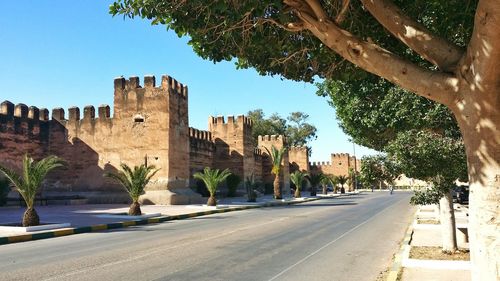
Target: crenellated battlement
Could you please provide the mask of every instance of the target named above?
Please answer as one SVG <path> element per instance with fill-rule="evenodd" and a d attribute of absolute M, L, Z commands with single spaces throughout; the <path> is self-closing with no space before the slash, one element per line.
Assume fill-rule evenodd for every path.
<path fill-rule="evenodd" d="M 233 115 L 229 115 L 228 117 L 227 115 L 227 124 L 224 116 L 216 116 L 218 117 L 209 116 L 209 125 L 217 126 L 224 125 L 232 125 L 236 124 L 240 125 L 243 124 L 243 126 L 251 128 L 253 126 L 253 122 L 250 118 L 243 115 L 238 115 L 235 120 L 235 118 Z"/>
<path fill-rule="evenodd" d="M 330 155 L 332 156 L 330 157 L 335 158 L 344 158 L 349 157 L 349 153 L 334 153 Z"/>
<path fill-rule="evenodd" d="M 212 142 L 212 136 L 211 132 L 207 131 L 200 130 L 190 127 L 189 128 L 189 135 L 191 139 L 199 141 L 207 141 Z"/>
<path fill-rule="evenodd" d="M 34 106 L 27 107 L 27 105 L 20 103 L 15 105 L 9 101 L 5 101 L 0 104 L 0 115 L 3 115 L 5 120 L 11 119 L 15 116 L 21 120 L 44 121 L 48 121 L 48 112 L 45 108 L 40 109 Z"/>
<path fill-rule="evenodd" d="M 159 87 L 156 87 L 156 77 L 152 75 L 146 75 L 143 79 L 144 88 L 149 89 L 153 88 L 165 90 L 172 94 L 176 94 L 183 98 L 187 98 L 188 94 L 188 87 L 179 82 L 175 79 L 170 76 L 166 75 L 162 75 L 161 79 L 161 83 Z M 114 79 L 114 87 L 115 91 L 122 91 L 126 90 L 141 89 L 140 81 L 139 77 L 135 76 L 131 76 L 128 80 L 123 77 L 118 77 Z"/>
<path fill-rule="evenodd" d="M 286 142 L 286 138 L 284 136 L 280 135 L 266 135 L 262 136 L 258 136 L 258 141 L 261 142 L 281 142 L 285 143 Z"/>
<path fill-rule="evenodd" d="M 330 167 L 332 166 L 331 162 L 327 161 L 319 161 L 315 162 L 309 162 L 309 165 L 312 167 Z"/>
<path fill-rule="evenodd" d="M 289 148 L 289 152 L 294 153 L 301 153 L 306 152 L 307 154 L 308 150 L 308 147 L 304 146 L 299 147 L 295 146 Z"/>

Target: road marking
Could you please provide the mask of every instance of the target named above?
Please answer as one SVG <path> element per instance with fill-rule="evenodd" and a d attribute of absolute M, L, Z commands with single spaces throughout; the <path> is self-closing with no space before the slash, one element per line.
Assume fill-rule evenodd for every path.
<path fill-rule="evenodd" d="M 389 208 L 402 201 L 406 199 L 406 197 L 395 202 L 395 204 L 390 205 L 386 207 L 379 212 L 363 222 L 344 233 L 340 236 L 333 240 L 329 242 L 320 248 L 305 257 L 294 264 L 285 269 L 267 281 L 271 281 L 276 279 L 293 268 L 315 255 L 327 247 L 331 245 L 344 237 L 358 228 L 372 220 L 377 216 L 384 212 Z"/>
<path fill-rule="evenodd" d="M 189 241 L 189 242 L 165 248 L 160 248 L 156 250 L 151 250 L 144 254 L 143 255 L 135 256 L 125 259 L 107 263 L 102 264 L 98 266 L 91 266 L 78 270 L 66 273 L 66 274 L 50 277 L 42 280 L 46 281 L 62 279 L 65 280 L 69 276 L 81 274 L 98 269 L 104 268 L 124 263 L 142 259 L 160 252 L 177 248 L 181 248 L 194 243 L 200 243 L 215 239 L 229 235 L 240 231 L 244 231 L 252 228 L 261 227 L 261 226 L 274 223 L 278 221 L 282 221 L 292 218 L 290 217 L 283 217 L 273 220 L 269 221 L 259 224 L 236 229 L 222 234 L 195 241 Z"/>

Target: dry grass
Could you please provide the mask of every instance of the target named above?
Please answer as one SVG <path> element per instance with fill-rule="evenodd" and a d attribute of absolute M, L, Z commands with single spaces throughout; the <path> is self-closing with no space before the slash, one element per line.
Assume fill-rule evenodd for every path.
<path fill-rule="evenodd" d="M 429 219 L 420 219 L 416 222 L 419 224 L 432 224 L 437 225 L 441 223 L 437 220 Z"/>
<path fill-rule="evenodd" d="M 470 255 L 469 250 L 461 249 L 458 250 L 454 253 L 446 253 L 441 250 L 441 247 L 418 246 L 416 247 L 411 247 L 410 252 L 409 258 L 415 259 L 434 260 L 449 260 L 470 261 Z"/>

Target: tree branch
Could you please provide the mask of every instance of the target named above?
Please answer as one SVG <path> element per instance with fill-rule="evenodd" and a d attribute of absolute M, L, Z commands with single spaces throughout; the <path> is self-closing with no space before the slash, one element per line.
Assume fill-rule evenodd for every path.
<path fill-rule="evenodd" d="M 496 1 L 490 1 L 480 0 L 477 8 L 474 23 L 474 29 L 465 55 L 459 65 L 458 74 L 462 78 L 467 81 L 471 90 L 482 92 L 486 92 L 498 95 L 500 86 L 500 68 L 498 64 L 500 60 L 500 37 L 498 32 L 500 29 L 500 2 Z"/>
<path fill-rule="evenodd" d="M 335 23 L 338 24 L 342 23 L 345 17 L 345 15 L 348 9 L 350 2 L 350 0 L 343 0 L 341 9 L 337 15 L 335 19 Z"/>
<path fill-rule="evenodd" d="M 462 49 L 443 38 L 437 36 L 423 26 L 406 15 L 390 0 L 360 0 L 364 6 L 375 18 L 378 22 L 397 38 L 425 59 L 438 67 L 443 71 L 452 72 L 456 70 L 458 64 L 464 53 Z"/>
<path fill-rule="evenodd" d="M 384 78 L 402 87 L 419 95 L 443 104 L 450 106 L 454 105 L 456 93 L 458 90 L 458 79 L 451 75 L 446 73 L 432 71 L 418 66 L 382 48 L 375 44 L 364 41 L 345 31 L 329 20 L 320 22 L 309 14 L 297 12 L 297 17 L 304 21 L 306 27 L 320 40 L 327 46 L 339 55 L 367 71 Z"/>

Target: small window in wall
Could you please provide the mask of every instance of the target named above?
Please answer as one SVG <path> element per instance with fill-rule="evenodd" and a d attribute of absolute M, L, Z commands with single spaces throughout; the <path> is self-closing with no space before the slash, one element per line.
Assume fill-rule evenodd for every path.
<path fill-rule="evenodd" d="M 142 115 L 135 115 L 134 118 L 134 122 L 136 123 L 140 123 L 144 122 L 145 119 L 144 118 Z"/>
<path fill-rule="evenodd" d="M 339 162 L 339 165 L 342 165 L 342 162 Z"/>

